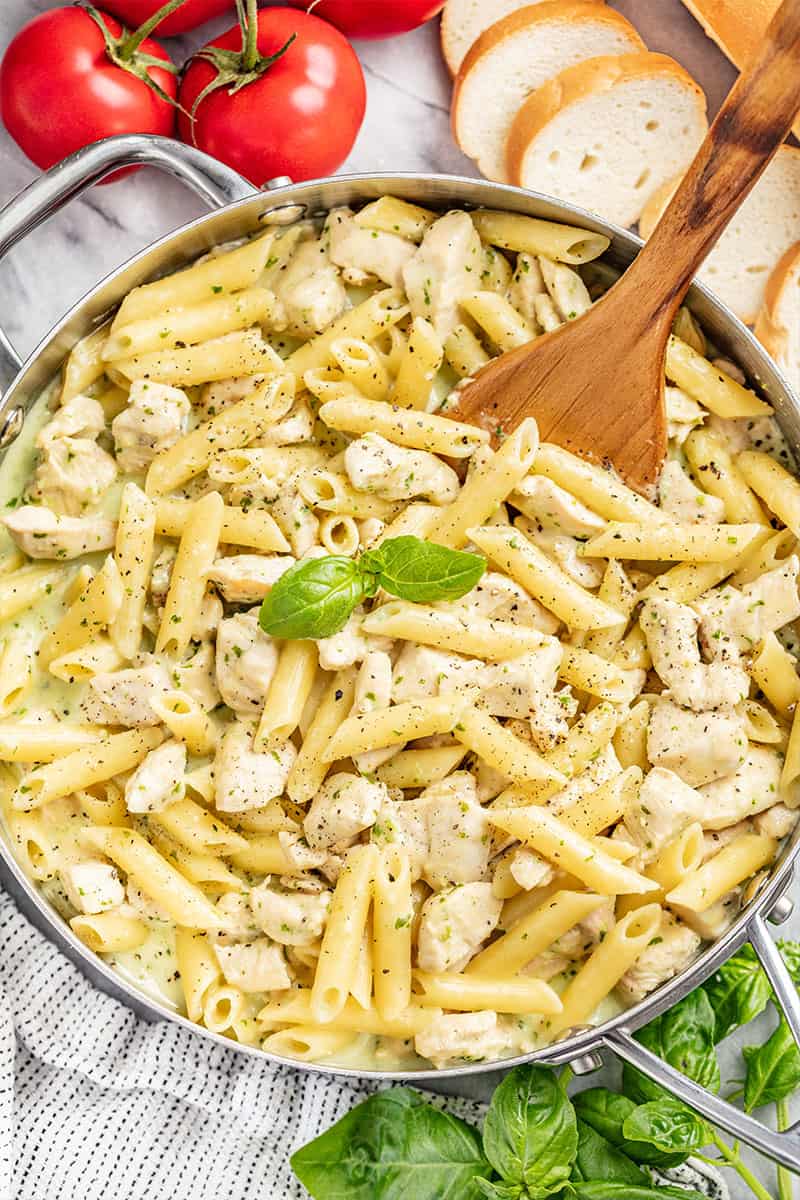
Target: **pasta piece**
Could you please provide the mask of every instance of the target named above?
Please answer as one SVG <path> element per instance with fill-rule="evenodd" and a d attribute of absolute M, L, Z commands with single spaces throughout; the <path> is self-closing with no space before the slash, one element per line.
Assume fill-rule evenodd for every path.
<path fill-rule="evenodd" d="M 783 467 L 769 454 L 759 451 L 746 451 L 737 456 L 737 464 L 748 485 L 763 501 L 767 508 L 779 518 L 792 532 L 796 537 L 800 537 L 800 482 Z"/>
<path fill-rule="evenodd" d="M 619 918 L 628 912 L 650 902 L 665 903 L 666 895 L 685 878 L 701 866 L 705 853 L 702 825 L 698 822 L 693 822 L 663 848 L 647 868 L 646 875 L 659 885 L 660 891 L 639 896 L 633 895 L 617 898 L 616 914 Z"/>
<path fill-rule="evenodd" d="M 482 240 L 496 246 L 537 256 L 542 255 L 557 262 L 580 265 L 599 257 L 608 248 L 609 239 L 602 235 L 541 219 L 498 211 L 481 209 L 472 214 L 472 220 Z"/>
<path fill-rule="evenodd" d="M 103 324 L 80 340 L 73 348 L 63 368 L 63 379 L 59 403 L 64 406 L 77 396 L 82 394 L 104 374 L 105 368 L 102 353 L 109 332 L 107 324 Z"/>
<path fill-rule="evenodd" d="M 778 847 L 776 839 L 759 834 L 743 833 L 708 860 L 691 875 L 683 878 L 681 882 L 667 894 L 666 903 L 700 913 L 707 911 L 712 905 L 762 868 L 774 860 Z"/>
<path fill-rule="evenodd" d="M 156 641 L 156 652 L 180 659 L 188 648 L 199 613 L 206 588 L 206 578 L 214 563 L 220 538 L 224 505 L 219 493 L 212 492 L 196 502 L 184 528 L 173 568 Z"/>
<path fill-rule="evenodd" d="M 111 629 L 112 639 L 124 658 L 131 659 L 139 650 L 142 638 L 145 608 L 154 555 L 154 543 L 156 523 L 156 508 L 137 484 L 127 483 L 122 491 L 115 549 L 115 558 L 122 589 L 121 601 Z"/>
<path fill-rule="evenodd" d="M 390 1021 L 380 1017 L 376 1009 L 364 1009 L 351 998 L 345 1004 L 335 1017 L 325 1024 L 326 1028 L 408 1039 L 430 1026 L 441 1011 L 433 1008 L 425 1009 L 413 1004 L 401 1015 Z M 308 989 L 295 990 L 286 1000 L 277 1000 L 266 1005 L 258 1014 L 258 1020 L 261 1025 L 269 1027 L 277 1024 L 306 1025 L 318 1020 L 312 1008 L 311 993 Z"/>
<path fill-rule="evenodd" d="M 402 408 L 426 411 L 430 401 L 433 382 L 444 360 L 444 348 L 432 325 L 423 318 L 416 317 L 412 322 L 410 336 L 399 365 L 392 396 L 392 402 Z"/>
<path fill-rule="evenodd" d="M 184 388 L 212 381 L 223 380 L 239 376 L 270 375 L 281 369 L 282 362 L 258 331 L 234 332 L 193 346 L 169 350 L 157 350 L 114 362 L 114 370 L 131 381 L 146 380 Z"/>
<path fill-rule="evenodd" d="M 459 721 L 464 709 L 472 699 L 472 692 L 459 695 L 453 694 L 407 702 L 349 717 L 341 723 L 322 753 L 323 762 L 328 763 L 388 746 L 401 745 L 414 739 L 451 732 Z"/>
<path fill-rule="evenodd" d="M 467 753 L 467 748 L 460 744 L 429 749 L 413 749 L 399 752 L 376 770 L 377 778 L 390 788 L 424 788 L 433 783 L 443 780 L 456 769 Z"/>
<path fill-rule="evenodd" d="M 164 735 L 159 729 L 139 728 L 111 735 L 60 756 L 46 765 L 36 768 L 23 777 L 16 790 L 13 799 L 14 808 L 24 811 L 41 806 L 51 801 L 103 782 L 125 771 L 131 770 L 143 760 L 147 753 L 162 742 Z"/>
<path fill-rule="evenodd" d="M 389 288 L 375 293 L 366 300 L 337 319 L 320 334 L 295 350 L 284 362 L 285 369 L 293 373 L 299 381 L 310 370 L 327 366 L 330 355 L 330 349 L 334 342 L 344 337 L 357 338 L 371 343 L 408 315 L 409 309 L 401 293 Z"/>
<path fill-rule="evenodd" d="M 106 735 L 105 731 L 95 725 L 68 725 L 51 721 L 24 722 L 20 721 L 0 721 L 0 758 L 5 762 L 38 763 L 45 764 L 100 742 Z"/>
<path fill-rule="evenodd" d="M 486 525 L 467 530 L 467 537 L 507 574 L 524 588 L 571 629 L 600 629 L 619 625 L 620 613 L 577 583 L 518 529 L 500 525 Z"/>
<path fill-rule="evenodd" d="M 124 586 L 115 559 L 108 557 L 85 591 L 73 602 L 60 621 L 40 643 L 39 658 L 43 666 L 50 665 L 54 659 L 79 648 L 96 637 L 98 633 L 114 621 L 120 610 L 124 597 Z"/>
<path fill-rule="evenodd" d="M 377 849 L 369 844 L 350 849 L 336 886 L 321 947 L 310 998 L 311 1012 L 316 1020 L 323 1023 L 332 1021 L 340 1015 L 352 990 L 359 952 L 367 921 L 377 863 Z"/>
<path fill-rule="evenodd" d="M 407 853 L 397 846 L 389 844 L 381 852 L 374 866 L 374 894 L 372 926 L 375 1006 L 381 1018 L 388 1020 L 398 1019 L 411 1003 L 412 913 L 411 875 Z"/>
<path fill-rule="evenodd" d="M 159 496 L 174 490 L 207 468 L 213 456 L 219 452 L 245 446 L 267 431 L 271 424 L 287 413 L 294 399 L 294 387 L 291 375 L 281 374 L 267 380 L 247 398 L 225 409 L 181 438 L 169 448 L 158 453 L 149 467 L 145 486 L 148 496 Z"/>
<path fill-rule="evenodd" d="M 64 576 L 63 567 L 34 566 L 0 579 L 0 623 L 8 621 L 34 606 L 43 596 L 51 594 L 59 587 L 65 587 L 68 581 Z"/>
<path fill-rule="evenodd" d="M 471 615 L 467 618 L 461 613 L 400 601 L 391 601 L 375 609 L 363 619 L 362 628 L 368 634 L 398 639 L 495 661 L 516 658 L 525 653 L 534 652 L 552 644 L 550 636 L 506 620 L 486 618 Z"/>
<path fill-rule="evenodd" d="M 427 229 L 435 219 L 435 214 L 422 207 L 391 196 L 385 196 L 365 206 L 354 218 L 357 225 L 370 229 L 393 233 L 415 242 L 421 241 Z"/>
<path fill-rule="evenodd" d="M 797 672 L 797 660 L 781 644 L 774 633 L 769 632 L 764 638 L 757 648 L 750 669 L 752 677 L 769 702 L 781 716 L 788 719 L 792 714 L 800 698 L 800 677 Z"/>
<path fill-rule="evenodd" d="M 317 674 L 318 656 L 316 644 L 311 641 L 287 641 L 282 648 L 275 673 L 271 682 L 254 741 L 254 751 L 260 752 L 274 742 L 285 742 L 296 730 L 309 697 Z"/>
<path fill-rule="evenodd" d="M 696 477 L 705 491 L 724 501 L 726 521 L 733 523 L 753 523 L 768 524 L 766 514 L 748 485 L 721 437 L 706 429 L 700 428 L 692 431 L 684 443 L 684 452 Z"/>
<path fill-rule="evenodd" d="M 510 351 L 531 341 L 535 336 L 535 329 L 514 307 L 509 300 L 491 291 L 479 291 L 461 298 L 460 305 L 487 335 L 500 351 Z"/>
<path fill-rule="evenodd" d="M 771 407 L 718 367 L 710 362 L 688 344 L 672 334 L 668 341 L 666 359 L 666 372 L 669 379 L 704 407 L 719 417 L 728 418 L 758 417 L 772 413 Z"/>
<path fill-rule="evenodd" d="M 631 687 L 630 682 L 621 670 L 600 656 L 580 647 L 564 645 L 561 664 L 558 677 L 580 690 L 612 702 L 625 702 L 631 699 Z"/>
<path fill-rule="evenodd" d="M 274 1056 L 305 1062 L 321 1062 L 347 1050 L 358 1036 L 351 1031 L 323 1028 L 314 1025 L 302 1026 L 298 1025 L 268 1035 L 261 1043 L 262 1049 Z"/>
<path fill-rule="evenodd" d="M 563 822 L 584 837 L 590 838 L 610 828 L 618 822 L 637 795 L 643 776 L 642 769 L 634 764 L 608 780 L 593 791 L 581 796 L 566 808 L 559 808 L 558 815 Z"/>
<path fill-rule="evenodd" d="M 211 989 L 221 982 L 221 972 L 219 964 L 205 934 L 192 929 L 179 926 L 175 932 L 175 943 L 177 967 L 180 977 L 187 1014 L 190 1020 L 199 1023 L 202 1019 L 205 1005 Z"/>
<path fill-rule="evenodd" d="M 198 929 L 215 929 L 222 925 L 221 917 L 199 889 L 190 883 L 156 851 L 142 835 L 130 828 L 86 828 L 81 836 L 86 845 L 105 854 L 130 877 L 136 881 L 136 886 L 152 899 L 179 925 Z"/>
<path fill-rule="evenodd" d="M 547 785 L 565 786 L 566 778 L 551 766 L 526 743 L 481 708 L 471 705 L 461 710 L 454 732 L 456 738 L 480 757 L 486 763 L 517 783 L 543 783 Z"/>
<path fill-rule="evenodd" d="M 388 394 L 391 383 L 388 372 L 374 347 L 362 339 L 345 337 L 332 342 L 330 349 L 331 356 L 337 364 L 346 382 L 350 383 L 355 390 L 370 400 L 383 401 Z"/>
<path fill-rule="evenodd" d="M 603 999 L 607 998 L 622 977 L 657 935 L 662 922 L 663 910 L 659 904 L 647 904 L 624 917 L 607 933 L 604 939 L 573 978 L 562 996 L 563 1012 L 547 1024 L 548 1034 L 557 1035 L 588 1022 Z"/>
<path fill-rule="evenodd" d="M 14 710 L 23 698 L 31 685 L 33 678 L 33 650 L 28 640 L 20 636 L 8 636 L 0 645 L 0 715 L 5 716 Z"/>
<path fill-rule="evenodd" d="M 448 364 L 457 375 L 463 379 L 475 374 L 490 361 L 490 357 L 478 339 L 468 326 L 460 324 L 449 334 L 444 343 L 444 353 Z"/>
<path fill-rule="evenodd" d="M 605 531 L 589 540 L 583 548 L 583 556 L 700 563 L 717 563 L 726 562 L 740 554 L 764 530 L 757 524 L 736 525 L 664 525 L 653 528 L 642 525 L 611 522 Z"/>
<path fill-rule="evenodd" d="M 115 329 L 104 344 L 101 358 L 111 362 L 164 350 L 195 345 L 274 319 L 276 305 L 275 296 L 264 288 L 256 287 L 239 292 L 236 296 L 222 296 L 183 308 L 161 310 L 157 314 L 123 325 L 115 324 Z"/>
<path fill-rule="evenodd" d="M 244 546 L 266 553 L 273 552 L 287 553 L 290 549 L 289 543 L 272 516 L 264 510 L 245 510 L 239 507 L 223 505 L 220 540 L 226 543 Z M 159 535 L 181 538 L 193 509 L 193 502 L 188 500 L 163 498 L 156 501 L 156 531 Z"/>
<path fill-rule="evenodd" d="M 534 419 L 528 418 L 507 438 L 497 452 L 480 463 L 467 480 L 456 499 L 444 509 L 430 532 L 431 541 L 457 549 L 464 545 L 468 536 L 467 531 L 484 523 L 519 484 L 531 468 L 538 449 L 538 431 Z"/>
<path fill-rule="evenodd" d="M 173 690 L 152 697 L 151 704 L 156 714 L 174 737 L 185 744 L 189 752 L 196 755 L 203 755 L 211 753 L 217 742 L 217 730 L 212 720 L 204 711 L 196 699 L 186 691 Z"/>
<path fill-rule="evenodd" d="M 492 808 L 489 812 L 492 823 L 538 852 L 558 867 L 569 872 L 592 889 L 605 894 L 618 895 L 656 890 L 658 885 L 620 863 L 554 815 L 540 808 L 529 806 L 519 810 Z"/>
<path fill-rule="evenodd" d="M 546 898 L 518 921 L 504 934 L 472 959 L 465 969 L 466 976 L 487 976 L 491 978 L 510 978 L 547 949 L 560 937 L 604 903 L 604 897 L 588 892 L 569 891 L 557 888 L 554 893 Z"/>
<path fill-rule="evenodd" d="M 313 799 L 324 781 L 329 769 L 329 761 L 322 756 L 336 733 L 340 729 L 352 707 L 355 690 L 355 673 L 352 668 L 345 668 L 331 678 L 320 700 L 310 724 L 305 731 L 302 744 L 288 778 L 287 791 L 292 801 L 298 804 L 307 804 Z"/>
<path fill-rule="evenodd" d="M 434 1005 L 453 1011 L 473 1012 L 480 1011 L 527 1014 L 537 1013 L 552 1015 L 561 1012 L 562 1004 L 556 992 L 542 979 L 491 977 L 484 973 L 475 978 L 465 974 L 433 974 L 417 971 L 414 977 L 423 990 L 418 1002 L 423 1006 Z"/>
<path fill-rule="evenodd" d="M 98 954 L 110 954 L 128 952 L 140 948 L 147 939 L 148 929 L 144 922 L 136 918 L 122 915 L 115 912 L 104 912 L 96 914 L 82 914 L 72 918 L 69 923 L 72 930 L 89 949 Z"/>
<path fill-rule="evenodd" d="M 320 408 L 319 417 L 329 428 L 352 434 L 377 433 L 397 445 L 427 451 L 457 459 L 469 457 L 481 445 L 489 442 L 489 433 L 474 426 L 445 417 L 397 407 L 390 404 L 352 397 L 328 400 Z"/>

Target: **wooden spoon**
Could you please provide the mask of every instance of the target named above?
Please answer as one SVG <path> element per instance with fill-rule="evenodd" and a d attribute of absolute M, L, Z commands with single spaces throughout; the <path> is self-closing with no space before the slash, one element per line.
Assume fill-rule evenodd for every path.
<path fill-rule="evenodd" d="M 800 0 L 785 0 L 769 27 L 756 58 L 735 84 L 656 230 L 621 279 L 586 314 L 489 363 L 461 392 L 457 407 L 447 414 L 495 430 L 511 431 L 528 415 L 536 418 L 542 440 L 553 441 L 588 459 L 612 465 L 635 490 L 651 495 L 665 456 L 667 439 L 664 400 L 664 363 L 667 340 L 678 308 L 695 273 L 787 135 L 800 107 Z"/>

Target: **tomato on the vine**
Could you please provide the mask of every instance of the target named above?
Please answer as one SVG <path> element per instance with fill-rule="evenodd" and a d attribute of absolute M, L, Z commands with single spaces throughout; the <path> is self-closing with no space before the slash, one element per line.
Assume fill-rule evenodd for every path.
<path fill-rule="evenodd" d="M 288 0 L 294 7 L 303 8 L 328 21 L 349 37 L 362 38 L 385 38 L 410 31 L 434 17 L 444 6 L 445 0 L 320 0 L 315 4 L 310 0 Z"/>
<path fill-rule="evenodd" d="M 97 140 L 116 134 L 141 133 L 172 135 L 175 126 L 176 70 L 163 46 L 148 37 L 148 25 L 130 34 L 116 19 L 91 7 L 69 6 L 49 10 L 32 19 L 12 40 L 0 65 L 0 108 L 5 128 L 28 157 L 40 168 L 49 168 L 69 154 Z M 170 0 L 164 11 L 177 6 L 177 0 Z"/>
<path fill-rule="evenodd" d="M 157 32 L 159 36 L 172 36 L 192 30 L 203 24 L 232 10 L 235 6 L 235 0 L 185 0 L 179 9 L 158 23 Z M 161 0 L 105 0 L 104 8 L 130 27 L 136 27 L 151 17 L 161 6 Z"/>
<path fill-rule="evenodd" d="M 285 7 L 257 11 L 256 0 L 247 0 L 247 19 L 207 45 L 190 60 L 180 86 L 179 130 L 181 138 L 234 168 L 259 187 L 275 176 L 287 175 L 298 181 L 330 174 L 338 168 L 349 153 L 362 122 L 366 103 L 366 87 L 358 57 L 342 34 L 320 18 Z"/>

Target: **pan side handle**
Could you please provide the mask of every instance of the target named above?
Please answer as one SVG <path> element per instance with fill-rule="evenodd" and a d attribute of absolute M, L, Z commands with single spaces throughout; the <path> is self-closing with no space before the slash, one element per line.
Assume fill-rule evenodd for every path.
<path fill-rule="evenodd" d="M 115 171 L 127 166 L 151 166 L 170 174 L 184 183 L 212 209 L 252 196 L 258 190 L 235 171 L 195 148 L 164 137 L 149 135 L 125 135 L 105 139 L 83 148 L 37 178 L 0 210 L 0 259 L 18 242 L 46 221 L 71 200 Z M 0 328 L 0 394 L 5 391 L 21 367 L 21 359 Z M 0 448 L 12 440 L 19 430 L 10 427 L 8 421 L 0 431 Z"/>

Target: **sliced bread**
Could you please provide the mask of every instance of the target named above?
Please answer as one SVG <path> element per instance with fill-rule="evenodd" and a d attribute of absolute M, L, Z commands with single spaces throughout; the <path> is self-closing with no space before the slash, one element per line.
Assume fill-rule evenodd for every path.
<path fill-rule="evenodd" d="M 507 169 L 511 183 L 582 206 L 617 224 L 628 226 L 639 220 L 644 204 L 653 191 L 687 168 L 707 131 L 705 96 L 702 90 L 679 64 L 664 54 L 641 53 L 593 58 L 566 69 L 535 91 L 524 103 L 513 123 L 507 143 Z"/>
<path fill-rule="evenodd" d="M 519 9 L 542 0 L 447 0 L 441 19 L 441 40 L 443 55 L 452 75 L 456 75 L 467 53 L 479 36 L 493 24 Z"/>
<path fill-rule="evenodd" d="M 714 247 L 699 272 L 699 278 L 746 323 L 753 324 L 764 304 L 771 272 L 794 243 L 800 241 L 800 148 L 783 145 Z M 640 234 L 649 237 L 677 184 L 677 180 L 649 203 L 640 223 Z"/>
<path fill-rule="evenodd" d="M 486 30 L 468 52 L 456 80 L 452 110 L 453 133 L 462 150 L 476 161 L 484 175 L 496 181 L 507 182 L 505 146 L 514 118 L 528 95 L 561 71 L 588 58 L 644 51 L 645 47 L 634 27 L 617 12 L 592 0 L 547 0 L 515 11 Z"/>
<path fill-rule="evenodd" d="M 782 370 L 796 394 L 800 397 L 800 240 L 787 250 L 770 276 L 767 284 L 764 303 L 755 324 L 755 333 Z"/>

